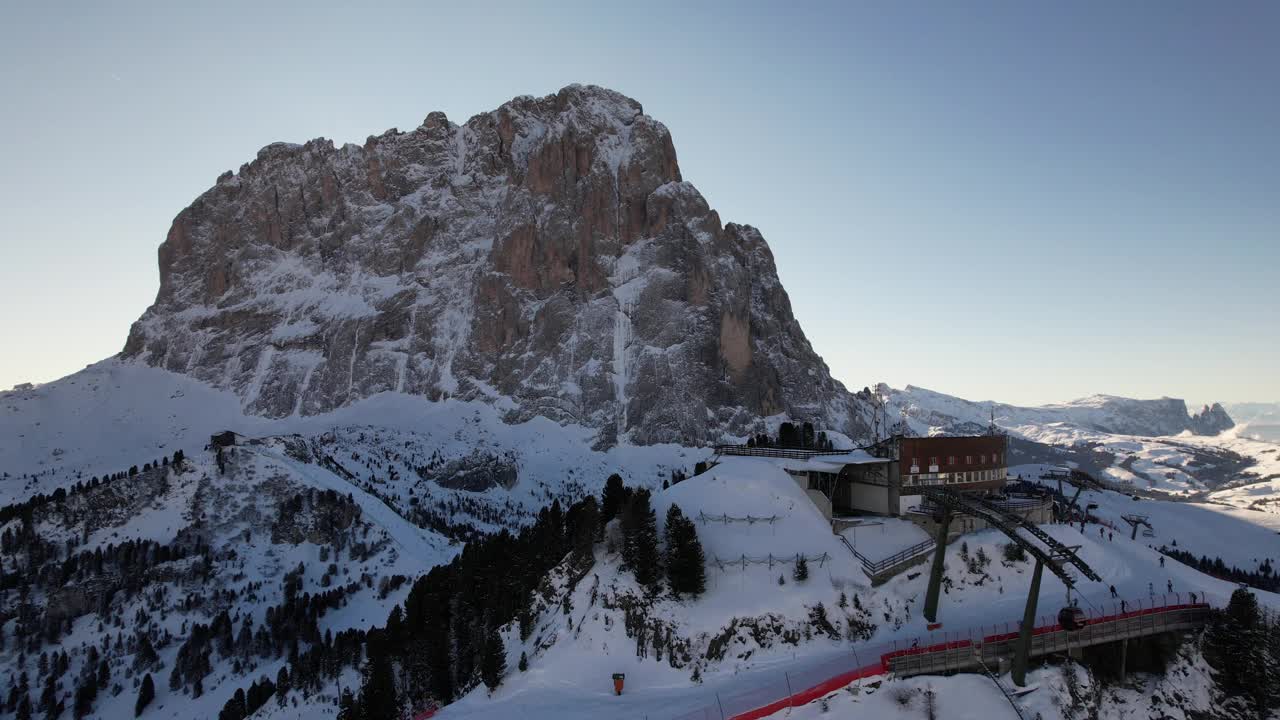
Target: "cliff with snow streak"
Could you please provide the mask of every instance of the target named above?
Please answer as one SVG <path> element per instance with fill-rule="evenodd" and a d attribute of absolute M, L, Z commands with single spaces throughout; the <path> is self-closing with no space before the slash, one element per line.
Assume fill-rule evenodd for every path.
<path fill-rule="evenodd" d="M 570 86 L 549 97 L 521 97 L 457 126 L 437 111 L 411 132 L 389 131 L 358 146 L 317 139 L 303 145 L 271 144 L 235 174 L 228 173 L 177 217 L 159 252 L 161 286 L 155 302 L 132 328 L 122 356 L 234 390 L 247 412 L 270 417 L 321 414 L 381 392 L 487 400 L 516 422 L 538 415 L 597 428 L 599 443 L 701 442 L 751 430 L 761 417 L 785 415 L 865 438 L 867 407 L 834 380 L 799 328 L 763 237 L 750 225 L 724 224 L 693 185 L 682 181 L 670 133 L 631 99 L 598 87 Z"/>

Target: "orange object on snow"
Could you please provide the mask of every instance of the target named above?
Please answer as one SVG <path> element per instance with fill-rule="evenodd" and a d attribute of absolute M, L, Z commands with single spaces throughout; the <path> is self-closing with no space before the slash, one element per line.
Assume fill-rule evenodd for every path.
<path fill-rule="evenodd" d="M 621 695 L 624 686 L 625 674 L 621 673 L 616 673 L 612 675 L 615 692 L 616 695 Z"/>

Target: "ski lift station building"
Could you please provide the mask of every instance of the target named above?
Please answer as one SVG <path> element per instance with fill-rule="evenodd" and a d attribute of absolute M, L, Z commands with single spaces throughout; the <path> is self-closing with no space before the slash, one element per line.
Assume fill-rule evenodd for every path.
<path fill-rule="evenodd" d="M 922 488 L 936 486 L 958 491 L 986 492 L 999 490 L 1005 484 L 1007 472 L 1007 438 L 1003 435 L 992 434 L 978 436 L 890 437 L 866 448 L 854 450 L 823 450 L 734 446 L 719 446 L 716 451 L 728 455 L 754 455 L 778 458 L 779 464 L 785 469 L 829 519 L 837 515 L 864 514 L 900 516 L 908 504 L 915 504 Z"/>

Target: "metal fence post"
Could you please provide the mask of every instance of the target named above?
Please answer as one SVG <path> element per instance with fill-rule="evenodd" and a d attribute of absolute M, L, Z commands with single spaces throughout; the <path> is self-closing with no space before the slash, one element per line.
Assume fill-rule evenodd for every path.
<path fill-rule="evenodd" d="M 788 692 L 788 706 L 792 706 L 793 698 L 794 695 L 790 681 L 788 672 L 784 671 L 784 678 L 785 676 Z"/>
<path fill-rule="evenodd" d="M 716 695 L 717 703 L 721 716 L 721 720 L 725 720 L 725 716 L 723 706 L 720 699 L 719 693 L 717 691 Z"/>

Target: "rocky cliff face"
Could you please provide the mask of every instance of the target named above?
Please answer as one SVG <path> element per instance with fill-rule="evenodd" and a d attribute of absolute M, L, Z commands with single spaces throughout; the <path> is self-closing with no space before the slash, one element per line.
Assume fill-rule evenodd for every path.
<path fill-rule="evenodd" d="M 1220 403 L 1215 403 L 1203 406 L 1200 412 L 1190 417 L 1190 428 L 1196 435 L 1216 435 L 1235 426 L 1235 422 Z"/>
<path fill-rule="evenodd" d="M 179 213 L 159 251 L 161 285 L 155 304 L 134 324 L 122 355 L 234 390 L 248 412 L 275 417 L 324 413 L 372 394 L 391 391 L 438 399 L 447 396 L 492 401 L 514 422 L 538 415 L 599 428 L 599 442 L 697 442 L 746 431 L 761 417 L 784 414 L 864 437 L 869 416 L 865 405 L 832 379 L 795 320 L 765 239 L 751 226 L 724 224 L 697 190 L 681 178 L 670 134 L 634 101 L 604 88 L 572 86 L 544 98 L 521 97 L 458 126 L 436 111 L 416 129 L 370 137 L 364 145 L 336 147 L 329 140 L 270 145 Z"/>

